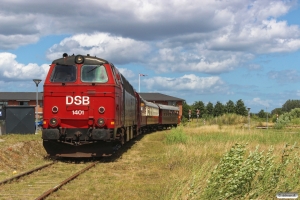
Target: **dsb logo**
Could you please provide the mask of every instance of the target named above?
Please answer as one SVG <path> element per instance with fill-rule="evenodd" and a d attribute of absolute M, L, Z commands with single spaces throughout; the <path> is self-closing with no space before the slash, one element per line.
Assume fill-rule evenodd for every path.
<path fill-rule="evenodd" d="M 76 105 L 89 105 L 90 101 L 89 103 L 89 96 L 75 96 L 74 98 L 71 96 L 66 96 L 66 105 L 70 105 L 74 103 Z"/>

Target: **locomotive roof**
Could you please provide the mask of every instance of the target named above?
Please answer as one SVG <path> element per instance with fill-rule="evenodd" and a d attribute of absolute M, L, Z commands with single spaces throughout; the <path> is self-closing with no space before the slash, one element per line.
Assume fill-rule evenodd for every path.
<path fill-rule="evenodd" d="M 106 63 L 110 63 L 108 61 L 101 58 L 90 56 L 89 54 L 85 56 L 81 56 L 84 58 L 84 62 L 83 64 L 93 65 L 97 65 Z M 64 57 L 55 60 L 51 63 L 53 64 L 70 65 L 74 65 L 76 64 L 75 59 L 76 56 L 75 55 L 69 56 L 65 55 L 62 56 Z"/>

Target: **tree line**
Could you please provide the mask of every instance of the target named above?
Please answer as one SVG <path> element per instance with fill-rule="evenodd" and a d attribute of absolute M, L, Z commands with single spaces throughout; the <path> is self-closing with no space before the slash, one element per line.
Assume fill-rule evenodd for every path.
<path fill-rule="evenodd" d="M 186 102 L 183 102 L 182 111 L 183 109 L 183 117 L 187 118 L 191 117 L 192 118 L 196 118 L 197 116 L 197 110 L 199 110 L 198 118 L 202 118 L 215 117 L 221 116 L 224 114 L 229 114 L 234 113 L 238 115 L 247 116 L 248 114 L 248 109 L 245 105 L 242 99 L 240 99 L 234 103 L 231 99 L 225 105 L 218 101 L 217 101 L 215 105 L 213 103 L 209 102 L 205 105 L 202 101 L 197 101 L 195 102 L 191 105 L 186 104 Z M 267 115 L 271 117 L 273 116 L 276 117 L 277 115 L 281 115 L 284 113 L 289 112 L 293 109 L 296 108 L 300 108 L 300 100 L 287 100 L 282 106 L 281 108 L 277 108 L 273 109 L 270 113 L 262 109 L 257 113 L 255 114 L 251 113 L 251 115 L 256 115 L 260 118 L 265 118 Z"/>
<path fill-rule="evenodd" d="M 248 115 L 248 111 L 242 100 L 241 99 L 234 103 L 234 102 L 230 100 L 224 105 L 220 102 L 218 100 L 214 106 L 213 103 L 209 102 L 205 105 L 202 101 L 197 101 L 195 102 L 191 105 L 186 104 L 186 102 L 183 102 L 183 108 L 182 106 L 183 112 L 183 116 L 186 118 L 190 118 L 189 113 L 193 119 L 194 118 L 197 117 L 197 110 L 199 110 L 200 111 L 198 117 L 203 118 L 220 116 L 224 114 L 236 113 L 235 114 L 247 116 Z"/>
<path fill-rule="evenodd" d="M 277 108 L 273 109 L 270 113 L 267 112 L 262 109 L 262 110 L 256 115 L 261 118 L 265 118 L 267 114 L 271 116 L 277 117 L 285 113 L 287 113 L 296 108 L 300 108 L 300 100 L 287 100 L 282 106 L 281 108 Z"/>

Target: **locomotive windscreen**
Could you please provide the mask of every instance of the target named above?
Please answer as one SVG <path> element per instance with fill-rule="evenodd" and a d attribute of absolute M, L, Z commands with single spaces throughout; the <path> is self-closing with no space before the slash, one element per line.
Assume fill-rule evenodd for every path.
<path fill-rule="evenodd" d="M 102 65 L 83 65 L 81 69 L 81 78 L 82 82 L 91 82 L 102 83 L 106 83 L 108 80 L 108 78 L 106 70 L 104 66 Z"/>
<path fill-rule="evenodd" d="M 52 73 L 50 82 L 72 82 L 76 81 L 76 76 L 77 78 L 76 71 L 76 66 L 72 65 L 56 65 Z"/>

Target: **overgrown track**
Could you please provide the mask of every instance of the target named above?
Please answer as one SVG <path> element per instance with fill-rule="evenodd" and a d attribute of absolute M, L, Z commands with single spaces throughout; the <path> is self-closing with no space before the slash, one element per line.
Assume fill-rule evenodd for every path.
<path fill-rule="evenodd" d="M 51 165 L 55 163 L 53 162 L 51 162 L 33 169 L 20 174 L 4 180 L 2 181 L 0 181 L 0 185 L 8 183 L 12 181 L 28 175 L 32 173 L 42 169 Z"/>
<path fill-rule="evenodd" d="M 64 185 L 97 164 L 97 162 L 80 163 L 58 162 L 50 163 L 44 166 L 39 167 L 24 173 L 20 176 L 12 177 L 12 179 L 8 179 L 1 182 L 0 189 L 0 199 L 43 199 L 59 189 Z"/>

